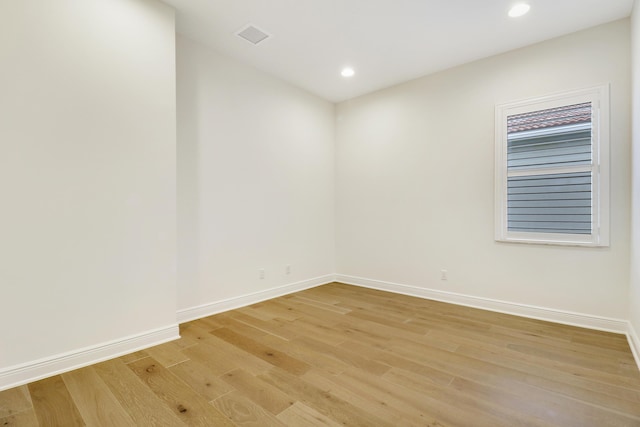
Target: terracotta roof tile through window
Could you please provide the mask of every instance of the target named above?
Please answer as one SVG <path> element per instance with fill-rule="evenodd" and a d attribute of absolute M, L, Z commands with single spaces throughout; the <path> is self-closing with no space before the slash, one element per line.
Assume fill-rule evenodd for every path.
<path fill-rule="evenodd" d="M 514 115 L 508 117 L 508 126 L 507 130 L 508 134 L 532 130 L 583 123 L 587 123 L 591 121 L 591 102 L 576 104 L 549 109 Z"/>

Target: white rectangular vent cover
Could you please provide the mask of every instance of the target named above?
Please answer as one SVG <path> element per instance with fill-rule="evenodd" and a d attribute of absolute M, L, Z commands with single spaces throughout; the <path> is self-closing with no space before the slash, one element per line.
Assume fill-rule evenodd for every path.
<path fill-rule="evenodd" d="M 267 33 L 253 25 L 249 24 L 236 33 L 236 35 L 253 44 L 256 45 L 262 42 L 272 36 Z"/>

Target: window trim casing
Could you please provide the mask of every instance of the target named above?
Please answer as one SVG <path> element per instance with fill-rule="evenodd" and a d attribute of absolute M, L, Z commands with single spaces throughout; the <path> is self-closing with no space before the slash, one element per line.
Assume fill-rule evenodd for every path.
<path fill-rule="evenodd" d="M 610 114 L 609 83 L 597 86 L 568 91 L 496 105 L 495 116 L 495 240 L 501 242 L 578 246 L 607 247 L 610 243 L 610 160 Z M 590 168 L 592 175 L 592 219 L 593 229 L 590 235 L 555 233 L 518 232 L 508 231 L 507 198 L 507 117 L 516 114 L 574 104 L 582 102 L 592 102 L 592 164 Z M 561 171 L 566 172 L 570 169 L 564 167 Z"/>

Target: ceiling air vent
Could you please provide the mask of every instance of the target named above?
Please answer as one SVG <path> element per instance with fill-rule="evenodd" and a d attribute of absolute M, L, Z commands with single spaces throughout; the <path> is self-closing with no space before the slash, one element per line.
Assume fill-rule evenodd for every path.
<path fill-rule="evenodd" d="M 253 44 L 256 45 L 262 42 L 271 36 L 265 32 L 261 30 L 255 26 L 250 24 L 246 26 L 236 33 L 236 35 Z"/>

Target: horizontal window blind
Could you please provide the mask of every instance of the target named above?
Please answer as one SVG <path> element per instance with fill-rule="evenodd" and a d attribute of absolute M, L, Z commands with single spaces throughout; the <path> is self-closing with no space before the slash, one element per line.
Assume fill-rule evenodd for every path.
<path fill-rule="evenodd" d="M 591 136 L 591 129 L 562 131 L 555 135 L 543 136 L 531 136 L 523 138 L 508 138 L 507 165 L 509 170 L 516 170 L 541 167 L 557 167 L 583 165 L 590 165 L 592 159 Z"/>
<path fill-rule="evenodd" d="M 508 229 L 514 231 L 563 233 L 576 234 L 590 234 L 592 230 L 592 178 L 590 172 L 509 177 L 507 181 L 508 201 L 507 211 L 508 217 Z"/>
<path fill-rule="evenodd" d="M 584 103 L 510 116 L 507 120 L 507 227 L 509 231 L 575 234 L 591 234 L 593 229 L 592 206 L 592 175 L 591 166 L 593 161 L 592 148 L 591 103 Z M 571 172 L 562 173 L 563 168 L 571 168 Z"/>

